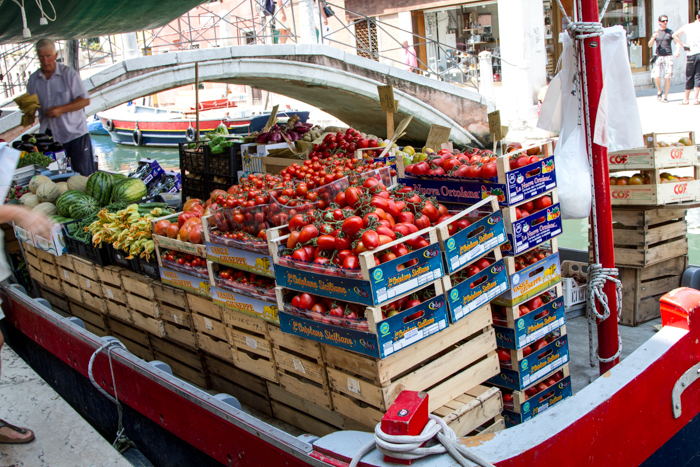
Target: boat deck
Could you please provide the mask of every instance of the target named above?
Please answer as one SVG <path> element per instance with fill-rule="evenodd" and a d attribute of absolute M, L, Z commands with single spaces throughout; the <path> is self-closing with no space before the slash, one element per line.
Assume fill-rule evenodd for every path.
<path fill-rule="evenodd" d="M 597 361 L 595 367 L 590 367 L 587 320 L 585 316 L 580 316 L 567 321 L 566 325 L 569 338 L 570 366 L 573 393 L 575 394 L 600 376 Z M 637 327 L 619 326 L 620 333 L 622 338 L 623 348 L 621 355 L 621 360 L 627 357 L 657 332 L 655 325 L 661 325 L 661 317 L 643 324 Z M 594 326 L 594 344 L 597 345 L 597 334 Z"/>
<path fill-rule="evenodd" d="M 32 443 L 23 445 L 0 445 L 0 466 L 67 467 L 79 466 L 84 467 L 131 467 L 130 463 L 123 457 L 85 420 L 26 363 L 6 344 L 2 350 L 2 377 L 0 381 L 0 417 L 10 423 L 20 426 L 26 426 L 34 431 L 36 438 Z"/>

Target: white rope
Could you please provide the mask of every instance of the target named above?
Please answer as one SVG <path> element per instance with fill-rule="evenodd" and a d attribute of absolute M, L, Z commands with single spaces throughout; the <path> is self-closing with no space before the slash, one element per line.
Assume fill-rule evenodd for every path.
<path fill-rule="evenodd" d="M 616 286 L 617 312 L 617 319 L 619 323 L 622 306 L 622 285 L 618 278 L 619 272 L 617 268 L 603 268 L 601 264 L 598 245 L 596 202 L 595 196 L 592 196 L 592 224 L 591 228 L 593 235 L 594 263 L 589 265 L 588 276 L 589 274 L 587 309 L 589 340 L 589 356 L 591 366 L 595 366 L 594 355 L 599 362 L 609 363 L 618 358 L 622 350 L 622 340 L 618 330 L 618 349 L 612 357 L 606 358 L 601 358 L 597 348 L 594 352 L 593 331 L 593 325 L 596 319 L 603 321 L 611 316 L 607 297 L 602 290 L 607 280 L 614 282 Z M 601 22 L 611 1 L 607 0 L 599 15 L 599 22 L 573 22 L 566 12 L 560 0 L 556 0 L 562 14 L 569 23 L 566 28 L 570 36 L 574 41 L 574 47 L 576 71 L 576 90 L 579 102 L 579 125 L 582 116 L 587 117 L 583 111 L 583 98 L 588 108 L 587 77 L 579 68 L 579 57 L 584 71 L 586 67 L 586 59 L 585 54 L 581 53 L 580 41 L 604 35 L 604 30 Z M 592 141 L 591 134 L 590 115 L 585 119 L 587 144 L 587 155 L 591 172 L 591 190 L 594 194 Z M 603 311 L 602 315 L 597 312 L 596 302 L 600 304 Z M 579 11 L 581 17 L 580 3 L 578 3 Z M 582 76 L 582 81 L 577 78 Z"/>
<path fill-rule="evenodd" d="M 42 0 L 35 0 L 43 18 L 44 18 L 48 21 L 55 21 L 57 17 L 57 13 L 55 8 L 51 0 L 47 0 L 53 11 L 53 18 L 49 18 L 47 14 L 45 12 L 42 5 Z"/>
<path fill-rule="evenodd" d="M 348 467 L 357 467 L 362 458 L 376 448 L 383 454 L 400 460 L 415 460 L 431 455 L 436 455 L 448 453 L 463 467 L 472 467 L 473 463 L 482 467 L 495 467 L 490 462 L 471 452 L 459 443 L 453 430 L 440 418 L 431 414 L 428 422 L 421 434 L 416 436 L 398 435 L 388 435 L 381 430 L 381 422 L 375 426 L 375 439 L 363 447 L 354 457 Z M 436 437 L 439 444 L 434 443 L 426 448 L 422 445 Z"/>

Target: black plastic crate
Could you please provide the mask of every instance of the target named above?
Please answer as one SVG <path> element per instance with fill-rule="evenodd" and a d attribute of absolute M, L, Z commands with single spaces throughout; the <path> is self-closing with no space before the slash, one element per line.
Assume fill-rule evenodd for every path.
<path fill-rule="evenodd" d="M 238 176 L 232 176 L 227 177 L 211 174 L 207 174 L 206 177 L 207 188 L 207 192 L 210 193 L 217 189 L 221 190 L 226 191 L 233 185 L 238 184 Z M 215 176 L 221 181 L 221 177 L 225 178 L 228 182 L 223 183 L 219 181 L 214 181 Z"/>
<path fill-rule="evenodd" d="M 78 241 L 80 244 L 80 251 L 77 255 L 100 266 L 103 267 L 107 266 L 111 264 L 109 252 L 105 243 L 99 249 L 91 244 L 81 243 L 83 242 Z"/>
<path fill-rule="evenodd" d="M 139 259 L 135 257 L 132 259 L 126 259 L 130 255 L 122 250 L 118 250 L 111 245 L 106 246 L 109 253 L 111 264 L 123 267 L 131 271 L 135 272 L 140 273 L 141 269 L 140 268 Z"/>
<path fill-rule="evenodd" d="M 141 258 L 139 261 L 141 269 L 142 274 L 143 274 L 154 279 L 160 279 L 160 275 L 158 263 L 158 260 L 154 251 L 150 258 L 147 262 L 145 258 Z"/>
<path fill-rule="evenodd" d="M 83 242 L 72 237 L 76 227 L 80 220 L 73 220 L 75 221 L 68 222 L 61 225 L 63 231 L 66 248 L 67 253 L 78 256 L 80 256 L 80 249 Z"/>
<path fill-rule="evenodd" d="M 202 144 L 198 149 L 187 149 L 187 146 L 192 143 L 179 143 L 179 147 L 180 169 L 193 173 L 201 174 L 205 173 L 206 167 L 206 162 L 204 149 L 207 145 Z"/>
<path fill-rule="evenodd" d="M 220 154 L 212 154 L 209 146 L 205 146 L 204 151 L 206 163 L 206 173 L 216 175 L 230 177 L 237 176 L 238 171 L 242 170 L 241 147 L 241 143 L 237 142 L 230 147 L 226 149 Z"/>
<path fill-rule="evenodd" d="M 204 200 L 208 199 L 210 191 L 209 192 L 207 188 L 207 184 L 204 176 L 199 180 L 192 178 L 182 178 L 182 199 L 183 203 L 187 198 L 198 198 Z"/>

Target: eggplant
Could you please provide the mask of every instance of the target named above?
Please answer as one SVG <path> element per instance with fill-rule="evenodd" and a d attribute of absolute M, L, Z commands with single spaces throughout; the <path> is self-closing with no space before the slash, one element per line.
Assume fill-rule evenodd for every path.
<path fill-rule="evenodd" d="M 21 142 L 18 148 L 16 148 L 22 151 L 25 151 L 30 153 L 35 151 L 35 145 L 34 145 L 30 143 Z"/>
<path fill-rule="evenodd" d="M 11 145 L 13 149 L 19 149 L 20 145 L 24 143 L 21 141 L 13 141 Z"/>

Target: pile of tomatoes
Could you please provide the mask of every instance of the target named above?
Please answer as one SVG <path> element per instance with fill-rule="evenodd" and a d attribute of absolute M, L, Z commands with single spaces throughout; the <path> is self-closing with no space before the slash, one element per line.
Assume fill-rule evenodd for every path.
<path fill-rule="evenodd" d="M 343 153 L 326 159 L 322 159 L 315 155 L 310 155 L 308 160 L 301 163 L 295 163 L 281 171 L 280 176 L 283 181 L 304 181 L 310 190 L 319 187 L 329 184 L 348 175 L 365 172 L 385 167 L 384 163 L 380 161 L 375 162 L 359 159 L 354 159 L 354 154 L 350 153 L 348 157 Z M 391 177 L 396 175 L 395 169 L 390 169 Z"/>
<path fill-rule="evenodd" d="M 459 271 L 451 276 L 452 281 L 458 284 L 463 282 L 469 278 L 484 270 L 488 268 L 493 264 L 494 260 L 489 258 L 482 258 L 463 269 Z M 477 286 L 488 278 L 485 275 L 472 285 Z"/>
<path fill-rule="evenodd" d="M 313 151 L 309 154 L 309 158 L 317 157 L 320 159 L 328 159 L 338 154 L 349 154 L 353 155 L 357 149 L 378 148 L 378 140 L 364 138 L 361 133 L 352 128 L 348 128 L 345 132 L 339 131 L 334 134 L 330 134 L 326 135 L 322 143 L 314 145 Z"/>
<path fill-rule="evenodd" d="M 419 177 L 460 178 L 487 181 L 496 181 L 498 176 L 497 157 L 492 151 L 488 150 L 471 149 L 462 153 L 454 154 L 446 148 L 435 154 L 429 155 L 427 159 L 408 165 L 405 169 L 406 173 Z M 511 170 L 535 163 L 541 160 L 538 147 L 532 149 L 533 155 L 521 153 L 510 158 L 509 162 Z"/>
<path fill-rule="evenodd" d="M 274 279 L 256 274 L 235 269 L 223 267 L 215 273 L 216 286 L 227 289 L 243 292 L 249 294 L 261 295 L 268 298 L 275 298 L 274 288 L 276 284 Z"/>
<path fill-rule="evenodd" d="M 551 250 L 545 248 L 539 247 L 534 249 L 515 257 L 515 270 L 516 272 L 526 268 L 544 259 L 552 254 Z"/>
<path fill-rule="evenodd" d="M 550 195 L 544 195 L 540 197 L 533 200 L 531 200 L 515 207 L 516 216 L 516 220 L 518 220 L 527 217 L 535 212 L 537 212 L 547 208 L 552 205 L 552 199 Z M 545 218 L 544 216 L 537 219 L 536 222 L 538 224 L 544 222 Z"/>
<path fill-rule="evenodd" d="M 208 277 L 208 274 L 206 260 L 197 256 L 176 251 L 167 250 L 162 252 L 161 259 L 163 266 L 170 269 L 178 270 L 201 277 Z"/>
<path fill-rule="evenodd" d="M 557 372 L 545 380 L 523 391 L 522 400 L 523 401 L 527 400 L 537 394 L 548 389 L 556 384 L 564 378 L 563 370 Z M 511 409 L 514 407 L 513 392 L 504 392 L 502 398 L 503 396 L 504 407 Z"/>
<path fill-rule="evenodd" d="M 331 298 L 321 297 L 306 293 L 296 293 L 284 299 L 291 305 L 291 311 L 300 316 L 322 323 L 345 327 L 362 331 L 368 331 L 368 324 L 364 317 L 364 308 L 362 305 L 343 302 Z"/>
<path fill-rule="evenodd" d="M 360 266 L 358 255 L 363 252 L 376 250 L 382 246 L 451 218 L 445 206 L 427 198 L 409 187 L 398 187 L 390 191 L 376 178 L 370 177 L 337 194 L 332 204 L 324 209 L 313 209 L 305 214 L 298 214 L 290 218 L 289 225 L 290 234 L 286 241 L 286 249 L 281 251 L 281 260 L 293 267 L 320 272 L 331 270 L 358 270 Z M 423 236 L 413 236 L 374 255 L 375 264 L 386 263 L 430 244 Z M 416 263 L 416 258 L 401 266 L 409 267 Z"/>
<path fill-rule="evenodd" d="M 160 221 L 156 223 L 153 229 L 153 234 L 195 244 L 203 244 L 204 242 L 202 218 L 204 214 L 204 206 L 201 205 L 201 201 L 197 199 L 191 199 L 186 202 L 183 208 L 183 212 L 178 216 L 177 222 L 172 222 L 166 219 Z"/>

